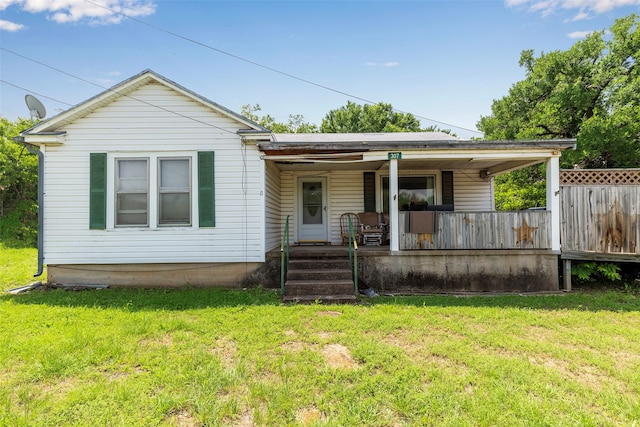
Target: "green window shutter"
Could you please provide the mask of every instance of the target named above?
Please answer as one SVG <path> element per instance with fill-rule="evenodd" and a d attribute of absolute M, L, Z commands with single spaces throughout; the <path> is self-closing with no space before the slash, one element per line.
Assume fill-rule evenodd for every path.
<path fill-rule="evenodd" d="M 89 229 L 106 229 L 106 207 L 107 167 L 107 153 L 90 153 L 90 177 L 89 224 Z"/>
<path fill-rule="evenodd" d="M 364 185 L 363 189 L 364 199 L 364 212 L 376 212 L 375 187 L 375 172 L 363 172 L 363 179 Z"/>
<path fill-rule="evenodd" d="M 454 205 L 454 184 L 453 171 L 442 171 L 441 179 L 442 193 L 442 204 L 447 205 Z"/>
<path fill-rule="evenodd" d="M 214 152 L 198 152 L 198 180 L 199 184 L 198 193 L 199 219 L 199 227 L 215 227 L 215 183 Z"/>

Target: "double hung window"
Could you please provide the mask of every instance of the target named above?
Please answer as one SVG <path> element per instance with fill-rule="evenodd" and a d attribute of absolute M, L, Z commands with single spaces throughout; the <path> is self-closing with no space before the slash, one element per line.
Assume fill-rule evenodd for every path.
<path fill-rule="evenodd" d="M 159 225 L 191 225 L 191 158 L 172 158 L 170 159 L 159 159 L 158 174 L 158 221 Z"/>
<path fill-rule="evenodd" d="M 115 207 L 115 226 L 148 226 L 149 222 L 149 159 L 116 159 Z"/>

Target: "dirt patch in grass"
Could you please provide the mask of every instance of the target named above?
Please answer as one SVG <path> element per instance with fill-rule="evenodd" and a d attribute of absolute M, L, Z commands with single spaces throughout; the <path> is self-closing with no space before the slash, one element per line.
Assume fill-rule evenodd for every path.
<path fill-rule="evenodd" d="M 342 312 L 332 311 L 320 311 L 316 313 L 320 316 L 322 316 L 337 317 L 342 315 Z"/>
<path fill-rule="evenodd" d="M 333 338 L 335 335 L 335 333 L 333 332 L 318 332 L 318 337 L 325 340 Z"/>
<path fill-rule="evenodd" d="M 282 350 L 294 353 L 298 353 L 306 349 L 310 349 L 314 347 L 312 344 L 302 342 L 298 341 L 294 341 L 292 342 L 288 342 L 281 345 Z"/>
<path fill-rule="evenodd" d="M 398 330 L 380 337 L 378 334 L 373 334 L 376 336 L 375 339 L 381 341 L 390 346 L 399 348 L 409 356 L 415 356 L 421 353 L 428 352 L 428 347 L 426 346 L 424 341 L 418 341 L 415 335 L 413 335 L 408 331 Z"/>
<path fill-rule="evenodd" d="M 235 421 L 231 424 L 235 427 L 252 427 L 256 425 L 253 421 L 253 417 L 251 413 L 247 408 L 238 418 L 234 420 Z"/>
<path fill-rule="evenodd" d="M 192 415 L 190 411 L 186 409 L 182 409 L 170 414 L 165 420 L 168 424 L 173 425 L 179 427 L 198 427 L 202 425 L 202 424 L 198 422 L 196 418 Z"/>
<path fill-rule="evenodd" d="M 296 412 L 296 419 L 299 424 L 306 427 L 311 425 L 315 423 L 322 423 L 325 418 L 321 411 L 314 407 L 308 407 L 300 409 Z"/>
<path fill-rule="evenodd" d="M 14 371 L 2 370 L 0 370 L 0 384 L 8 384 L 14 377 Z"/>
<path fill-rule="evenodd" d="M 148 371 L 144 369 L 139 366 L 134 366 L 131 371 L 123 370 L 114 371 L 107 369 L 102 371 L 105 376 L 107 376 L 108 381 L 112 382 L 115 381 L 125 380 L 132 375 L 136 374 L 142 374 L 148 372 Z"/>
<path fill-rule="evenodd" d="M 42 393 L 47 394 L 54 395 L 58 396 L 65 395 L 72 390 L 78 386 L 78 381 L 74 378 L 65 378 L 60 381 L 54 383 L 46 384 L 42 387 Z"/>
<path fill-rule="evenodd" d="M 640 353 L 633 353 L 626 351 L 622 351 L 618 350 L 609 352 L 608 355 L 613 361 L 616 366 L 620 369 L 629 369 L 633 368 L 636 369 L 640 364 Z"/>
<path fill-rule="evenodd" d="M 321 352 L 326 361 L 331 368 L 350 369 L 357 368 L 358 364 L 351 356 L 350 352 L 348 348 L 340 344 L 331 344 L 324 347 Z"/>
<path fill-rule="evenodd" d="M 145 346 L 168 347 L 173 346 L 174 343 L 173 338 L 170 334 L 166 334 L 161 337 L 155 338 L 147 338 L 140 340 L 139 344 Z"/>
<path fill-rule="evenodd" d="M 235 365 L 237 358 L 237 347 L 235 342 L 231 340 L 226 337 L 221 337 L 217 339 L 214 347 L 210 349 L 210 353 L 220 358 L 222 364 L 226 367 L 236 366 Z"/>
<path fill-rule="evenodd" d="M 582 365 L 574 367 L 569 366 L 568 362 L 541 355 L 529 356 L 529 362 L 535 365 L 542 366 L 550 370 L 555 371 L 565 380 L 574 381 L 593 390 L 598 391 L 612 386 L 618 390 L 626 389 L 626 386 L 620 381 L 604 373 L 599 369 L 593 366 L 587 365 Z"/>

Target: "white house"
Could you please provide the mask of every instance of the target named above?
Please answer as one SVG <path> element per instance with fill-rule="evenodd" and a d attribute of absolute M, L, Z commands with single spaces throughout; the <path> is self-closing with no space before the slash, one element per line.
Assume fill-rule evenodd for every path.
<path fill-rule="evenodd" d="M 272 285 L 280 280 L 270 263 L 278 263 L 281 242 L 286 222 L 292 244 L 310 243 L 337 246 L 341 244 L 340 216 L 346 212 L 381 212 L 388 216 L 388 239 L 362 262 L 362 277 L 379 287 L 382 276 L 391 289 L 397 278 L 413 277 L 438 283 L 435 289 L 493 289 L 499 281 L 520 280 L 518 285 L 499 285 L 504 290 L 546 290 L 556 287 L 560 232 L 558 162 L 561 151 L 572 148 L 576 141 L 461 141 L 441 133 L 355 134 L 274 134 L 259 125 L 151 71 L 147 70 L 80 104 L 23 132 L 18 140 L 40 147 L 42 167 L 42 256 L 51 282 L 147 286 L 232 285 L 256 279 Z M 547 163 L 547 209 L 542 211 L 494 212 L 493 178 L 497 174 L 542 162 Z M 412 194 L 437 211 L 437 228 L 430 233 L 415 233 L 404 225 Z"/>

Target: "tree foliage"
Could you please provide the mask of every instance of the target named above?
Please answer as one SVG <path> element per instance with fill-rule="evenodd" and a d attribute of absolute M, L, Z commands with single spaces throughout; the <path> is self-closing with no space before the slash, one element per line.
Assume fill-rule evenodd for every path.
<path fill-rule="evenodd" d="M 381 102 L 374 105 L 361 105 L 348 101 L 346 105 L 327 113 L 321 123 L 320 130 L 323 133 L 357 133 L 380 132 L 420 132 L 420 121 L 409 113 L 401 113 L 395 112 L 391 104 Z"/>
<path fill-rule="evenodd" d="M 270 115 L 259 116 L 257 113 L 261 112 L 262 110 L 259 104 L 251 105 L 247 104 L 242 106 L 241 111 L 242 115 L 268 129 L 275 133 L 315 133 L 319 131 L 316 125 L 305 121 L 304 116 L 299 114 L 290 114 L 287 123 L 282 123 L 278 122 Z"/>
<path fill-rule="evenodd" d="M 488 139 L 521 139 L 578 138 L 578 149 L 563 158 L 563 167 L 578 165 L 582 167 L 632 167 L 640 165 L 640 54 L 640 18 L 633 14 L 627 17 L 616 20 L 609 31 L 596 32 L 577 42 L 569 50 L 544 53 L 535 58 L 533 50 L 522 51 L 520 65 L 526 70 L 526 78 L 512 86 L 507 96 L 493 102 L 491 115 L 480 118 L 478 125 Z"/>
<path fill-rule="evenodd" d="M 13 138 L 32 125 L 31 121 L 22 118 L 12 122 L 5 118 L 0 118 L 0 237 L 4 243 L 13 244 L 21 242 L 28 245 L 35 245 L 37 224 L 37 157 L 29 153 L 24 145 L 15 142 Z"/>
<path fill-rule="evenodd" d="M 568 50 L 543 53 L 536 57 L 531 49 L 522 51 L 519 65 L 525 69 L 526 78 L 512 86 L 507 96 L 493 102 L 491 115 L 481 117 L 477 127 L 484 132 L 485 138 L 494 140 L 572 138 L 577 138 L 577 150 L 563 153 L 561 166 L 565 168 L 579 167 L 586 168 L 640 167 L 640 19 L 636 14 L 615 21 L 610 31 L 596 32 L 577 42 Z M 534 205 L 544 203 L 544 193 L 540 195 L 536 189 L 544 179 L 544 167 L 534 167 L 527 171 L 520 171 L 496 178 L 498 192 L 518 193 L 522 199 L 533 198 Z M 507 207 L 498 203 L 499 208 Z"/>
<path fill-rule="evenodd" d="M 443 132 L 455 136 L 450 129 L 441 129 L 436 126 L 429 126 L 425 128 L 421 128 L 420 122 L 412 113 L 402 113 L 395 111 L 391 104 L 381 102 L 373 105 L 366 104 L 362 105 L 348 101 L 346 105 L 333 110 L 326 114 L 321 124 L 320 129 L 320 133 L 367 133 L 390 132 Z"/>

